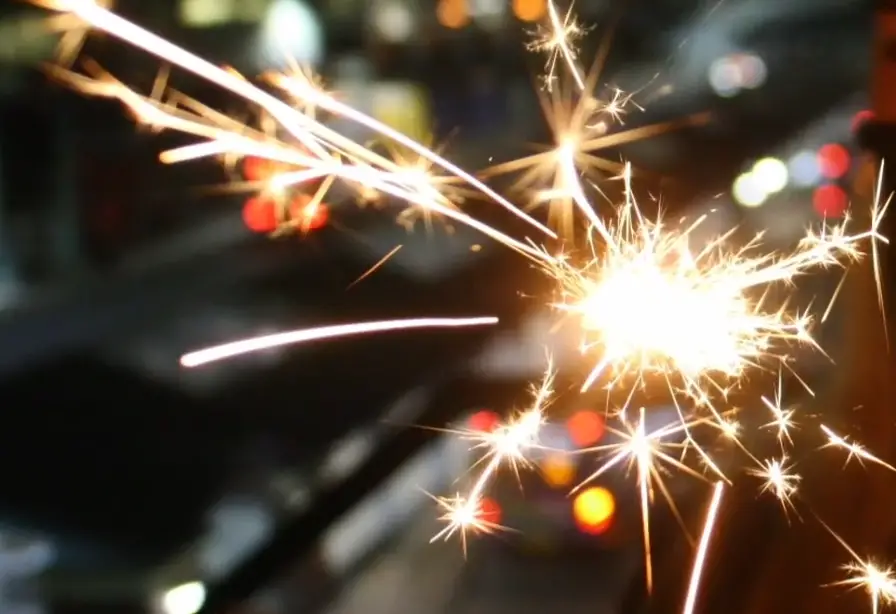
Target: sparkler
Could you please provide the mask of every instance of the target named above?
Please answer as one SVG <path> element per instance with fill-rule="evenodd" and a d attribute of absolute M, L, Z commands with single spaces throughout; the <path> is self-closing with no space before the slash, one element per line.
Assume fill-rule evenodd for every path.
<path fill-rule="evenodd" d="M 585 33 L 570 11 L 564 15 L 549 1 L 548 21 L 530 48 L 547 52 L 544 107 L 554 133 L 554 145 L 549 151 L 487 169 L 485 175 L 516 174 L 516 188 L 528 192 L 533 203 L 548 203 L 552 221 L 564 238 L 576 238 L 575 215 L 585 219 L 585 249 L 553 252 L 529 240 L 513 239 L 456 208 L 456 181 L 462 181 L 550 238 L 559 233 L 532 218 L 480 180 L 428 148 L 340 102 L 304 71 L 267 75 L 266 81 L 283 97 L 276 97 L 229 70 L 221 69 L 126 20 L 92 0 L 39 0 L 40 5 L 59 12 L 55 22 L 99 29 L 217 85 L 259 108 L 269 120 L 254 128 L 178 94 L 142 96 L 95 66 L 86 75 L 55 69 L 54 73 L 85 93 L 118 99 L 144 124 L 196 136 L 201 142 L 163 153 L 163 162 L 178 162 L 216 155 L 230 159 L 252 156 L 275 162 L 280 169 L 262 188 L 276 192 L 324 178 L 314 202 L 338 179 L 366 196 L 372 191 L 402 200 L 428 216 L 436 214 L 468 226 L 528 257 L 557 284 L 557 295 L 549 301 L 565 324 L 574 324 L 581 335 L 582 356 L 592 365 L 581 387 L 584 391 L 599 383 L 608 390 L 628 389 L 627 402 L 611 411 L 623 427 L 614 431 L 623 443 L 588 450 L 609 455 L 589 480 L 625 462 L 636 470 L 641 501 L 648 588 L 651 583 L 649 509 L 655 489 L 675 507 L 662 480 L 661 464 L 701 478 L 707 470 L 719 479 L 697 553 L 684 614 L 693 612 L 705 557 L 727 474 L 691 431 L 708 426 L 748 454 L 755 466 L 747 471 L 763 479 L 763 488 L 792 510 L 800 478 L 791 469 L 786 448 L 793 445 L 793 410 L 782 407 L 780 378 L 774 399 L 762 396 L 759 405 L 771 412 L 782 453 L 778 459 L 759 460 L 745 448 L 731 410 L 722 405 L 752 371 L 794 372 L 790 350 L 796 345 L 821 351 L 811 334 L 812 316 L 771 300 L 772 290 L 791 287 L 797 278 L 818 270 L 845 266 L 863 257 L 862 244 L 869 243 L 880 296 L 879 227 L 890 201 L 881 198 L 879 181 L 868 229 L 852 233 L 848 219 L 808 233 L 790 253 L 766 252 L 758 235 L 741 247 L 733 246 L 734 228 L 697 248 L 694 234 L 706 217 L 674 225 L 660 216 L 649 220 L 639 208 L 631 186 L 632 166 L 600 159 L 596 151 L 706 119 L 703 115 L 661 125 L 613 132 L 633 103 L 633 96 L 614 88 L 605 101 L 593 94 L 608 46 L 604 45 L 590 74 L 581 69 L 574 41 Z M 552 400 L 553 366 L 550 362 L 542 382 L 534 388 L 533 405 L 490 433 L 460 433 L 484 454 L 469 492 L 438 500 L 446 526 L 434 539 L 460 534 L 464 547 L 469 532 L 489 532 L 500 528 L 483 516 L 482 497 L 501 466 L 510 464 L 514 472 L 526 467 Z M 493 324 L 493 317 L 456 321 L 428 319 L 340 325 L 240 341 L 186 355 L 181 362 L 191 366 L 280 345 L 352 334 L 433 326 Z M 680 423 L 649 433 L 642 408 L 635 423 L 627 419 L 634 390 L 660 381 L 679 411 Z M 847 584 L 865 587 L 875 609 L 895 598 L 891 573 L 862 561 L 840 540 L 856 561 Z M 377 132 L 395 147 L 392 157 L 379 154 L 331 129 L 317 118 L 323 113 L 339 116 Z M 604 196 L 600 186 L 582 175 L 592 171 L 609 172 L 623 178 L 624 198 L 610 221 L 600 215 L 589 193 Z M 895 469 L 860 446 L 822 425 L 829 447 L 841 448 L 853 458 Z M 693 450 L 702 464 L 702 471 L 687 464 Z M 674 433 L 684 441 L 666 441 Z"/>

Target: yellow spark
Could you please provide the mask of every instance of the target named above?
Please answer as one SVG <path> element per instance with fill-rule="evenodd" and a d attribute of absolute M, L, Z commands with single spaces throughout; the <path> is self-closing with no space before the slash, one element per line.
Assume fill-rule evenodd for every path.
<path fill-rule="evenodd" d="M 276 125 L 279 136 L 256 130 L 180 95 L 175 102 L 164 103 L 140 95 L 104 72 L 91 77 L 56 69 L 54 73 L 85 93 L 119 99 L 142 121 L 159 129 L 175 130 L 201 138 L 202 142 L 166 153 L 170 162 L 209 156 L 254 156 L 283 164 L 297 170 L 278 174 L 271 182 L 279 189 L 322 177 L 333 177 L 368 190 L 374 190 L 467 225 L 516 250 L 532 255 L 535 250 L 458 211 L 439 189 L 441 181 L 433 182 L 431 173 L 414 172 L 331 129 L 316 119 L 316 109 L 339 116 L 376 132 L 396 146 L 413 153 L 462 181 L 549 236 L 556 236 L 553 231 L 527 215 L 472 175 L 418 142 L 341 102 L 323 89 L 305 71 L 295 70 L 288 74 L 268 74 L 266 80 L 288 99 L 289 103 L 257 87 L 233 71 L 220 68 L 123 18 L 90 0 L 40 0 L 42 5 L 103 31 L 221 87 L 257 107 Z"/>
<path fill-rule="evenodd" d="M 742 430 L 742 426 L 739 422 L 732 420 L 724 420 L 724 419 L 719 422 L 718 426 L 724 436 L 730 440 L 737 441 Z"/>
<path fill-rule="evenodd" d="M 683 392 L 699 404 L 706 405 L 714 392 L 725 396 L 749 368 L 776 366 L 788 369 L 792 344 L 820 349 L 810 333 L 811 317 L 806 313 L 794 312 L 784 305 L 769 305 L 768 292 L 812 271 L 838 266 L 861 257 L 860 242 L 881 240 L 879 214 L 867 232 L 847 233 L 848 221 L 807 235 L 791 253 L 763 252 L 760 234 L 738 250 L 728 244 L 734 229 L 710 240 L 703 248 L 695 249 L 690 238 L 707 216 L 678 228 L 667 227 L 662 218 L 652 221 L 642 215 L 629 188 L 613 224 L 600 223 L 591 229 L 590 257 L 582 263 L 565 254 L 542 260 L 545 272 L 557 281 L 559 296 L 554 307 L 575 320 L 582 334 L 582 353 L 595 356 L 595 363 L 581 389 L 586 390 L 599 378 L 608 375 L 613 386 L 628 378 L 639 384 L 650 375 L 678 378 Z"/>
<path fill-rule="evenodd" d="M 864 589 L 869 596 L 872 614 L 878 614 L 883 606 L 896 604 L 896 573 L 891 566 L 883 567 L 870 560 L 862 559 L 852 547 L 822 520 L 818 519 L 820 523 L 849 554 L 853 560 L 842 567 L 848 575 L 847 579 L 829 584 L 829 586 L 844 586 L 854 589 Z"/>
<path fill-rule="evenodd" d="M 654 497 L 654 489 L 658 490 L 669 506 L 679 523 L 684 526 L 680 513 L 663 479 L 665 466 L 670 466 L 701 480 L 706 479 L 670 453 L 682 448 L 686 443 L 666 441 L 669 437 L 684 435 L 690 427 L 699 423 L 674 423 L 649 432 L 646 427 L 646 409 L 641 408 L 638 421 L 634 424 L 623 419 L 623 431 L 609 427 L 608 432 L 620 439 L 619 443 L 601 445 L 586 449 L 580 452 L 602 452 L 609 455 L 608 459 L 595 471 L 572 490 L 575 492 L 612 469 L 624 464 L 637 472 L 636 482 L 639 489 L 647 589 L 651 591 L 653 582 L 650 523 L 650 507 Z"/>
<path fill-rule="evenodd" d="M 763 425 L 763 428 L 772 428 L 776 430 L 778 439 L 782 446 L 782 448 L 785 440 L 792 446 L 793 442 L 791 435 L 791 431 L 798 428 L 796 423 L 793 418 L 796 410 L 790 409 L 786 409 L 782 407 L 782 398 L 783 388 L 781 371 L 779 370 L 778 384 L 775 390 L 775 395 L 773 401 L 764 396 L 761 397 L 761 401 L 769 410 L 773 417 L 772 421 Z"/>
<path fill-rule="evenodd" d="M 180 363 L 186 367 L 194 367 L 244 354 L 261 351 L 281 346 L 330 339 L 369 334 L 379 332 L 398 331 L 427 328 L 450 328 L 479 326 L 496 324 L 499 320 L 494 317 L 480 317 L 476 318 L 425 318 L 388 320 L 325 326 L 266 335 L 235 341 L 190 352 L 181 356 Z"/>
<path fill-rule="evenodd" d="M 547 90 L 551 90 L 556 79 L 558 64 L 563 63 L 576 81 L 580 89 L 584 89 L 585 84 L 575 60 L 578 54 L 575 43 L 587 33 L 588 29 L 584 27 L 576 20 L 571 3 L 564 17 L 561 18 L 555 3 L 550 0 L 547 4 L 549 23 L 547 27 L 539 27 L 533 34 L 533 40 L 526 46 L 529 50 L 537 52 L 545 52 L 547 56 L 544 69 L 543 81 Z"/>
<path fill-rule="evenodd" d="M 861 464 L 865 461 L 873 463 L 896 473 L 896 467 L 874 455 L 863 446 L 846 438 L 837 434 L 831 429 L 825 425 L 820 426 L 822 431 L 828 438 L 828 442 L 823 447 L 834 447 L 839 448 L 847 452 L 847 456 L 844 465 L 854 458 Z"/>
<path fill-rule="evenodd" d="M 768 492 L 772 494 L 778 499 L 785 511 L 791 510 L 796 511 L 792 500 L 797 491 L 802 477 L 792 471 L 793 467 L 789 464 L 787 456 L 783 456 L 779 459 L 769 459 L 759 462 L 759 468 L 748 469 L 748 473 L 764 480 L 760 492 Z"/>
<path fill-rule="evenodd" d="M 346 289 L 350 289 L 368 277 L 380 268 L 394 256 L 403 246 L 399 244 L 388 252 L 351 283 L 347 287 Z"/>
<path fill-rule="evenodd" d="M 460 535 L 463 547 L 466 552 L 467 534 L 480 533 L 499 528 L 493 523 L 483 523 L 481 519 L 482 502 L 486 489 L 502 465 L 508 464 L 517 475 L 521 466 L 529 465 L 527 455 L 530 450 L 538 445 L 538 439 L 544 420 L 544 413 L 551 399 L 555 374 L 552 360 L 549 358 L 541 384 L 532 388 L 533 401 L 527 409 L 518 413 L 505 424 L 500 424 L 490 432 L 484 433 L 468 430 L 458 431 L 464 438 L 473 441 L 472 450 L 482 449 L 486 450 L 473 466 L 483 466 L 466 494 L 445 498 L 433 497 L 446 512 L 440 519 L 448 524 L 434 536 L 432 541 L 449 538 L 456 534 Z"/>
<path fill-rule="evenodd" d="M 554 2 L 548 1 L 549 22 L 537 34 L 537 38 L 527 47 L 534 51 L 546 51 L 548 55 L 545 71 L 546 94 L 541 97 L 542 108 L 554 137 L 554 145 L 546 151 L 493 166 L 482 173 L 488 177 L 520 172 L 514 182 L 514 190 L 530 192 L 533 206 L 547 205 L 550 219 L 565 239 L 573 239 L 576 233 L 574 215 L 577 210 L 592 227 L 600 223 L 593 205 L 582 197 L 580 175 L 597 170 L 621 176 L 626 168 L 623 164 L 595 155 L 598 151 L 655 136 L 680 127 L 704 122 L 707 116 L 703 114 L 628 130 L 610 132 L 611 127 L 620 124 L 630 105 L 641 109 L 633 101 L 634 95 L 612 86 L 606 101 L 595 94 L 608 51 L 611 38 L 607 37 L 591 71 L 586 76 L 578 64 L 575 41 L 587 32 L 572 16 L 572 8 L 562 19 Z M 559 63 L 565 67 L 572 80 L 570 87 L 554 84 Z"/>

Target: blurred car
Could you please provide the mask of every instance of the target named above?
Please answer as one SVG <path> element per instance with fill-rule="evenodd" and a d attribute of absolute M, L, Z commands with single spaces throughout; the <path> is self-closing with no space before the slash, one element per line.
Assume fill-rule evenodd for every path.
<path fill-rule="evenodd" d="M 598 409 L 592 404 L 582 404 L 584 398 L 577 398 L 574 403 L 551 407 L 549 421 L 541 428 L 538 445 L 526 455 L 532 467 L 521 467 L 518 474 L 511 468 L 502 467 L 487 488 L 481 506 L 482 519 L 508 529 L 497 533 L 494 540 L 518 550 L 532 552 L 586 550 L 616 550 L 639 543 L 642 537 L 641 528 L 640 496 L 635 468 L 625 459 L 592 478 L 596 471 L 621 449 L 614 447 L 625 441 L 614 420 L 608 425 L 603 408 Z M 673 407 L 652 407 L 645 413 L 645 427 L 649 433 L 678 422 L 678 414 Z M 490 410 L 479 410 L 468 417 L 466 429 L 477 432 L 490 431 L 500 426 L 501 416 Z M 673 437 L 683 437 L 678 432 L 663 440 L 674 444 Z M 477 474 L 473 470 L 470 479 L 475 480 Z"/>

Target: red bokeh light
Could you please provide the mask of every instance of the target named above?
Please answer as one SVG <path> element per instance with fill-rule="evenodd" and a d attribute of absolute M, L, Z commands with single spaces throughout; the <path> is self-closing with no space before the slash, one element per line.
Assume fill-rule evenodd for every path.
<path fill-rule="evenodd" d="M 853 132 L 857 132 L 864 124 L 874 119 L 875 116 L 873 111 L 867 109 L 858 112 L 853 118 L 851 124 L 851 128 Z"/>
<path fill-rule="evenodd" d="M 494 525 L 499 525 L 502 518 L 502 511 L 500 506 L 497 502 L 490 498 L 483 498 L 480 502 L 477 516 L 479 521 Z"/>
<path fill-rule="evenodd" d="M 581 523 L 577 523 L 577 526 L 581 532 L 591 535 L 597 536 L 607 532 L 611 528 L 613 521 L 611 519 L 595 525 L 589 525 Z"/>
<path fill-rule="evenodd" d="M 469 429 L 475 432 L 482 433 L 490 433 L 498 426 L 500 418 L 497 413 L 487 410 L 481 410 L 472 415 L 469 420 Z"/>
<path fill-rule="evenodd" d="M 289 208 L 290 218 L 302 231 L 312 231 L 324 227 L 328 221 L 329 217 L 329 210 L 326 204 L 320 202 L 315 203 L 312 197 L 304 194 L 298 194 L 291 202 Z"/>
<path fill-rule="evenodd" d="M 276 204 L 272 198 L 261 196 L 254 196 L 246 201 L 243 207 L 242 215 L 244 223 L 251 231 L 260 233 L 271 232 L 277 228 L 278 224 L 278 220 Z"/>
<path fill-rule="evenodd" d="M 841 145 L 837 144 L 828 144 L 821 147 L 818 152 L 817 157 L 820 170 L 823 176 L 829 179 L 838 179 L 844 176 L 849 170 L 851 162 L 851 157 L 847 149 Z"/>
<path fill-rule="evenodd" d="M 848 206 L 848 197 L 845 191 L 840 187 L 836 185 L 825 185 L 816 189 L 813 195 L 813 206 L 816 212 L 821 216 L 825 218 L 841 218 L 845 213 Z"/>
<path fill-rule="evenodd" d="M 598 442 L 604 434 L 605 428 L 604 420 L 598 413 L 587 410 L 581 410 L 572 415 L 567 422 L 567 427 L 571 440 L 579 447 L 584 447 L 591 446 Z"/>
<path fill-rule="evenodd" d="M 242 172 L 247 181 L 263 181 L 271 177 L 276 171 L 276 164 L 266 159 L 250 156 L 244 159 L 242 163 Z"/>

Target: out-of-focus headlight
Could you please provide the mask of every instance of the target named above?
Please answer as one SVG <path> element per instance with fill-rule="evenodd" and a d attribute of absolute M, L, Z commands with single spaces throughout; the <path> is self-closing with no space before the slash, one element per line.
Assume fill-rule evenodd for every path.
<path fill-rule="evenodd" d="M 201 582 L 196 581 L 183 584 L 165 591 L 161 597 L 160 604 L 162 614 L 194 614 L 203 606 L 206 596 L 206 590 L 205 585 Z"/>

